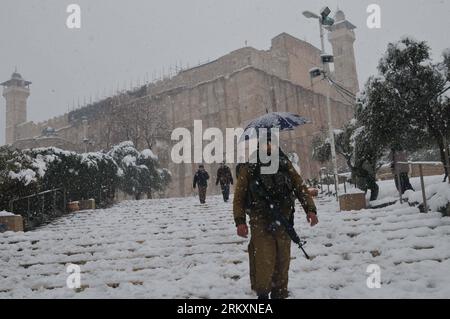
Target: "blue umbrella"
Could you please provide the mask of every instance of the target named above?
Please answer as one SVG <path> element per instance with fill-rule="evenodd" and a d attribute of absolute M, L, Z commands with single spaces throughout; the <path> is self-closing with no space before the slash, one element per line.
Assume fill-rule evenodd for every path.
<path fill-rule="evenodd" d="M 252 133 L 257 133 L 259 129 L 264 128 L 268 130 L 272 128 L 277 128 L 281 131 L 287 131 L 292 130 L 296 127 L 302 125 L 311 123 L 311 121 L 299 115 L 293 113 L 285 112 L 274 112 L 265 114 L 251 121 L 245 128 L 244 133 L 245 139 L 252 138 Z"/>

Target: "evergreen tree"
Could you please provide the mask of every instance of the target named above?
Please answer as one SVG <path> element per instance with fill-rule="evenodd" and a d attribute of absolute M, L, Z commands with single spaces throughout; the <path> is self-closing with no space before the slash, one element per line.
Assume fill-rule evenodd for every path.
<path fill-rule="evenodd" d="M 365 85 L 365 89 L 358 100 L 357 119 L 371 137 L 371 141 L 381 148 L 390 149 L 397 151 L 405 150 L 414 151 L 419 149 L 432 138 L 441 151 L 441 160 L 445 165 L 448 154 L 448 142 L 450 122 L 448 98 L 444 94 L 450 89 L 448 68 L 450 58 L 448 53 L 445 53 L 443 62 L 433 64 L 430 57 L 430 49 L 425 42 L 406 37 L 398 42 L 389 44 L 385 55 L 380 61 L 378 67 L 379 73 L 378 77 L 371 77 Z"/>
<path fill-rule="evenodd" d="M 376 200 L 378 196 L 379 188 L 376 182 L 376 173 L 380 166 L 379 163 L 382 156 L 382 151 L 375 142 L 376 141 L 359 123 L 355 118 L 345 125 L 342 130 L 334 130 L 336 153 L 344 158 L 352 174 L 352 178 L 356 183 L 357 187 L 367 192 L 370 189 L 371 195 L 370 200 Z M 324 132 L 322 136 L 317 138 L 313 143 L 313 158 L 322 163 L 328 162 L 331 158 L 331 146 L 326 134 Z"/>

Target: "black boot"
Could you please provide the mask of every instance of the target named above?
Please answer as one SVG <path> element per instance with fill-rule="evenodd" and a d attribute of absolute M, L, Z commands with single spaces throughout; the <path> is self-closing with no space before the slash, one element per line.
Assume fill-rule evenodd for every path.
<path fill-rule="evenodd" d="M 268 300 L 269 298 L 269 294 L 258 294 L 258 298 L 256 299 L 263 300 Z"/>

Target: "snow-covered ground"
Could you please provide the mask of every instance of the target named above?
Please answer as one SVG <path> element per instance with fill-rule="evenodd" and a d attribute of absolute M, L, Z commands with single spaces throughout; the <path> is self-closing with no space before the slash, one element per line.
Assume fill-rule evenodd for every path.
<path fill-rule="evenodd" d="M 0 233 L 0 298 L 240 298 L 255 298 L 249 286 L 247 248 L 247 240 L 236 237 L 230 203 L 224 204 L 220 197 L 209 197 L 206 205 L 199 205 L 196 198 L 131 201 L 124 202 L 112 208 L 71 214 L 35 231 L 24 233 Z M 296 229 L 307 242 L 306 250 L 313 257 L 311 261 L 306 260 L 300 250 L 293 245 L 289 287 L 293 298 L 450 298 L 450 218 L 437 213 L 420 214 L 416 208 L 398 204 L 385 208 L 352 212 L 337 212 L 337 203 L 330 196 L 317 199 L 320 223 L 313 229 L 306 224 L 303 212 L 296 215 Z M 74 290 L 66 287 L 66 267 L 70 262 L 81 266 L 81 289 Z M 370 274 L 365 271 L 370 264 L 377 264 L 381 269 L 381 289 L 368 289 L 366 282 Z M 381 185 L 381 197 L 395 196 L 391 180 Z M 413 180 L 413 186 L 418 187 L 417 181 Z"/>

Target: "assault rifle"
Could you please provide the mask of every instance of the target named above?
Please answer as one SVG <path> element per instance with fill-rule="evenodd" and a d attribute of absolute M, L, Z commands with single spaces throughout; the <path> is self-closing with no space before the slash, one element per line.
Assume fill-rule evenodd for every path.
<path fill-rule="evenodd" d="M 292 223 L 281 213 L 280 205 L 271 200 L 270 194 L 265 187 L 260 178 L 258 178 L 257 181 L 258 192 L 260 193 L 261 197 L 265 200 L 267 205 L 269 208 L 269 212 L 271 220 L 278 226 L 282 226 L 289 236 L 294 243 L 301 249 L 305 256 L 309 260 L 310 258 L 306 252 L 303 247 L 306 243 L 306 241 L 302 241 L 295 230 Z"/>

